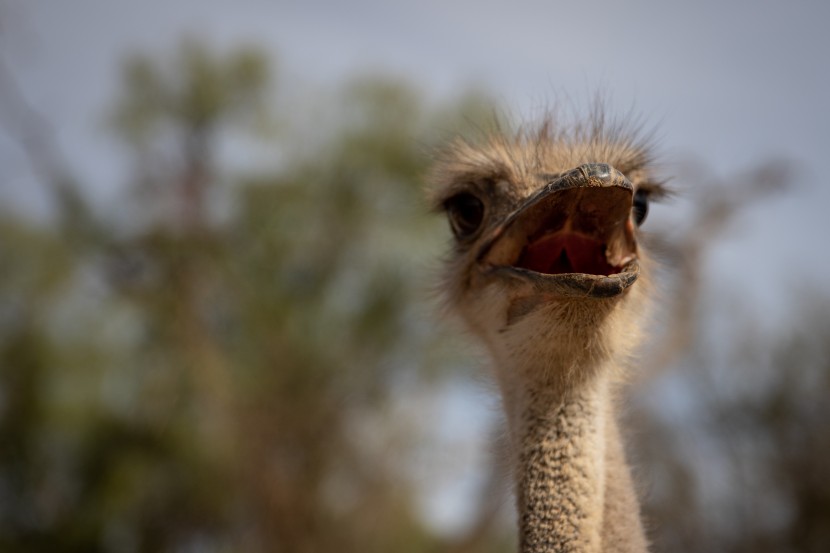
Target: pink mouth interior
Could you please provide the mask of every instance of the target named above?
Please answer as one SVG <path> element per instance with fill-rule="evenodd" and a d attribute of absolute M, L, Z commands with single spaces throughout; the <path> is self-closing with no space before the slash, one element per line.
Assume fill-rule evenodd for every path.
<path fill-rule="evenodd" d="M 545 235 L 526 246 L 515 266 L 544 274 L 554 274 L 577 273 L 608 276 L 621 270 L 608 263 L 606 253 L 607 248 L 605 244 L 597 240 L 579 233 L 569 232 L 558 232 Z"/>

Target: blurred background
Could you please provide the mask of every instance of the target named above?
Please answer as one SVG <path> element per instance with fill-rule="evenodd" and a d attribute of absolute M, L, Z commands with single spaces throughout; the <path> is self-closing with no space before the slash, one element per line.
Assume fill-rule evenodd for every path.
<path fill-rule="evenodd" d="M 652 339 L 632 376 L 625 416 L 629 446 L 655 552 L 830 552 L 830 288 L 827 284 L 830 186 L 823 164 L 830 150 L 829 4 L 818 2 L 588 2 L 568 6 L 550 2 L 457 2 L 154 0 L 0 0 L 0 550 L 135 552 L 509 552 L 516 548 L 511 499 L 497 442 L 501 432 L 498 401 L 477 347 L 436 309 L 435 276 L 450 236 L 444 218 L 429 213 L 421 193 L 431 154 L 452 136 L 487 128 L 497 116 L 508 126 L 535 120 L 555 104 L 582 113 L 600 93 L 612 115 L 637 117 L 656 132 L 662 174 L 670 178 L 676 196 L 651 210 L 647 243 L 663 263 Z"/>

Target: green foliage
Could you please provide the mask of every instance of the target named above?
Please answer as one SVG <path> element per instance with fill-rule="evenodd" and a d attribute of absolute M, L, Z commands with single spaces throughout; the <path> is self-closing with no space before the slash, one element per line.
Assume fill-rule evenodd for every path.
<path fill-rule="evenodd" d="M 186 43 L 173 59 L 159 61 L 136 55 L 124 64 L 123 91 L 114 111 L 115 131 L 138 162 L 123 206 L 115 217 L 94 218 L 77 194 L 60 203 L 55 225 L 46 229 L 12 217 L 0 228 L 3 304 L 0 347 L 2 406 L 0 413 L 0 548 L 4 551 L 361 551 L 426 551 L 443 548 L 413 511 L 412 492 L 400 467 L 386 452 L 408 451 L 407 427 L 386 417 L 395 380 L 447 373 L 447 359 L 434 354 L 443 337 L 424 306 L 428 260 L 439 247 L 444 223 L 428 216 L 420 192 L 427 152 L 439 139 L 431 129 L 439 116 L 444 128 L 456 126 L 446 114 L 483 113 L 484 99 L 472 96 L 452 106 L 431 109 L 405 84 L 375 79 L 356 82 L 335 99 L 339 120 L 329 122 L 325 139 L 312 151 L 291 151 L 291 161 L 277 168 L 233 174 L 219 164 L 215 146 L 225 134 L 247 135 L 272 92 L 265 58 L 252 49 L 219 56 L 195 43 Z"/>
<path fill-rule="evenodd" d="M 114 115 L 114 122 L 122 137 L 138 147 L 155 138 L 161 126 L 183 131 L 210 130 L 222 123 L 249 118 L 262 112 L 268 87 L 267 61 L 257 49 L 243 49 L 223 57 L 217 56 L 196 42 L 185 42 L 172 64 L 161 65 L 144 56 L 136 55 L 125 61 L 122 78 L 123 92 Z"/>

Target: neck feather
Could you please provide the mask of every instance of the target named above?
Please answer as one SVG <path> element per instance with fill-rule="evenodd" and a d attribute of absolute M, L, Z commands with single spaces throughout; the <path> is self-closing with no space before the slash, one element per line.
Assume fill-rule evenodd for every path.
<path fill-rule="evenodd" d="M 522 553 L 571 552 L 599 551 L 603 516 L 605 467 L 605 437 L 607 385 L 603 382 L 594 382 L 579 389 L 556 395 L 529 389 L 524 395 L 515 435 L 518 445 L 518 456 L 516 468 L 517 497 L 519 510 L 520 542 Z"/>
<path fill-rule="evenodd" d="M 642 553 L 647 550 L 635 492 L 626 462 L 613 408 L 613 396 L 623 371 L 619 364 L 639 341 L 640 310 L 625 308 L 628 301 L 642 300 L 642 288 L 637 288 L 624 297 L 605 301 L 547 301 L 532 310 L 501 320 L 497 311 L 504 306 L 494 302 L 492 321 L 503 321 L 499 327 L 474 327 L 489 348 L 506 415 L 514 459 L 516 495 L 518 503 L 521 553 L 607 552 Z"/>
<path fill-rule="evenodd" d="M 511 432 L 516 448 L 516 486 L 519 514 L 520 547 L 521 553 L 547 553 L 617 551 L 646 551 L 646 545 L 639 517 L 637 502 L 628 468 L 625 463 L 622 445 L 611 405 L 611 378 L 606 371 L 572 389 L 550 391 L 536 387 L 520 393 L 511 423 Z"/>

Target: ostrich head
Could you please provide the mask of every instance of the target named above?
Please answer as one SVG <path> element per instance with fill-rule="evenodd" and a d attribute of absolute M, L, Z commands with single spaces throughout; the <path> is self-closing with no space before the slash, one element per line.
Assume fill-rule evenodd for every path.
<path fill-rule="evenodd" d="M 476 143 L 457 140 L 437 163 L 432 182 L 433 204 L 447 213 L 455 242 L 446 266 L 445 287 L 450 306 L 460 314 L 469 327 L 487 346 L 501 368 L 497 376 L 506 395 L 517 378 L 532 386 L 541 385 L 558 389 L 588 377 L 601 361 L 625 355 L 638 340 L 639 325 L 649 292 L 649 261 L 639 237 L 650 199 L 664 192 L 649 168 L 651 157 L 646 142 L 621 127 L 607 128 L 598 116 L 586 124 L 560 128 L 549 120 L 534 131 L 523 130 L 511 136 L 495 133 Z"/>

